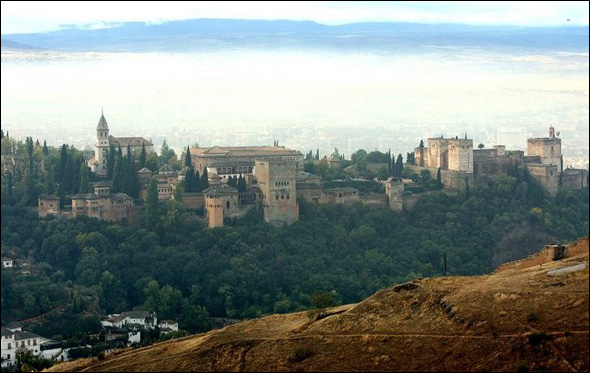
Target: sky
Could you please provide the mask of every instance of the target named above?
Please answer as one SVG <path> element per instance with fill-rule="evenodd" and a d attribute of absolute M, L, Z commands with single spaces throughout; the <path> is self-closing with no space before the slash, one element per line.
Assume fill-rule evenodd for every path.
<path fill-rule="evenodd" d="M 280 19 L 301 20 L 310 20 L 325 24 L 339 24 L 359 22 L 381 22 L 460 23 L 482 25 L 559 26 L 568 25 L 589 25 L 589 1 L 522 1 L 504 2 L 460 1 L 456 2 L 438 1 L 409 2 L 405 1 L 385 2 L 378 1 L 324 2 L 291 1 L 279 2 L 255 1 L 224 2 L 216 1 L 152 1 L 148 2 L 122 1 L 113 2 L 51 1 L 1 1 L 1 34 L 41 32 L 58 30 L 61 25 L 73 24 L 89 27 L 102 27 L 103 23 L 132 21 L 159 22 L 184 19 L 207 18 L 259 19 L 270 20 Z"/>

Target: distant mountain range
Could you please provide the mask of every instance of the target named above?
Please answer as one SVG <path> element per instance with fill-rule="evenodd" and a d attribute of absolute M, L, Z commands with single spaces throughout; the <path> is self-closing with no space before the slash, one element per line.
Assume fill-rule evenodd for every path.
<path fill-rule="evenodd" d="M 37 50 L 42 50 L 42 48 L 34 47 L 33 46 L 1 38 L 0 41 L 1 48 L 4 52 L 6 50 L 23 51 L 28 50 L 32 51 Z"/>
<path fill-rule="evenodd" d="M 368 51 L 394 53 L 425 47 L 514 47 L 518 48 L 588 52 L 589 44 L 589 27 L 553 27 L 479 26 L 452 24 L 431 25 L 411 23 L 360 23 L 335 26 L 324 25 L 309 21 L 276 21 L 209 19 L 195 19 L 154 24 L 139 22 L 111 23 L 84 28 L 67 24 L 59 31 L 40 33 L 2 35 L 2 50 L 39 48 L 63 51 L 80 52 L 96 51 L 101 52 L 189 52 L 215 50 L 267 49 L 276 50 Z"/>

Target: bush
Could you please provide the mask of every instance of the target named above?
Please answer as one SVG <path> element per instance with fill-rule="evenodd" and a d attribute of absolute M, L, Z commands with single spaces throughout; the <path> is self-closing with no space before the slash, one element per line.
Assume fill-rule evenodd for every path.
<path fill-rule="evenodd" d="M 298 347 L 300 348 L 296 348 L 289 360 L 296 362 L 300 362 L 305 360 L 312 356 L 313 356 L 313 352 L 310 348 L 304 347 Z"/>

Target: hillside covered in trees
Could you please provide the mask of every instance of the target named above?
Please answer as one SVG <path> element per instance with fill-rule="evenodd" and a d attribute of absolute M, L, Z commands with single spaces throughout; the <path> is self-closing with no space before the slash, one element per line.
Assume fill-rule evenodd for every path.
<path fill-rule="evenodd" d="M 28 265 L 27 276 L 16 270 L 2 270 L 2 322 L 21 320 L 58 310 L 40 321 L 35 331 L 48 337 L 67 338 L 99 328 L 97 316 L 136 308 L 157 311 L 160 319 L 179 319 L 181 328 L 193 332 L 210 329 L 210 317 L 249 318 L 266 314 L 291 312 L 311 308 L 314 294 L 329 294 L 330 303 L 354 303 L 385 287 L 419 277 L 441 276 L 446 275 L 472 275 L 490 272 L 502 262 L 523 257 L 547 243 L 571 240 L 588 234 L 589 198 L 587 189 L 579 191 L 562 190 L 554 197 L 547 196 L 524 169 L 515 169 L 499 178 L 495 184 L 480 186 L 461 194 L 437 192 L 422 196 L 412 211 L 402 213 L 361 205 L 311 205 L 300 200 L 300 221 L 288 227 L 274 228 L 262 222 L 257 214 L 253 213 L 222 228 L 206 229 L 196 221 L 183 219 L 177 201 L 148 204 L 141 227 L 129 227 L 82 217 L 71 220 L 39 219 L 31 208 L 38 193 L 57 193 L 62 196 L 86 190 L 92 178 L 83 162 L 83 154 L 72 147 L 51 148 L 29 139 L 24 143 L 3 137 L 2 154 L 21 159 L 20 167 L 2 174 L 1 239 L 2 255 Z M 176 157 L 151 154 L 133 159 L 156 166 L 164 162 L 176 161 Z M 124 158 L 116 159 L 112 173 L 124 165 Z M 127 167 L 132 170 L 138 166 L 131 163 Z"/>

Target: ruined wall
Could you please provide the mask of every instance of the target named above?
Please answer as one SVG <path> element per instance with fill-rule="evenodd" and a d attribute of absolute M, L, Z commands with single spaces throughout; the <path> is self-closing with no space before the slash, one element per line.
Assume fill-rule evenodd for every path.
<path fill-rule="evenodd" d="M 386 195 L 388 196 L 388 204 L 390 209 L 396 211 L 402 211 L 404 204 L 404 186 L 403 182 L 399 181 L 395 181 L 390 179 L 385 184 Z"/>

